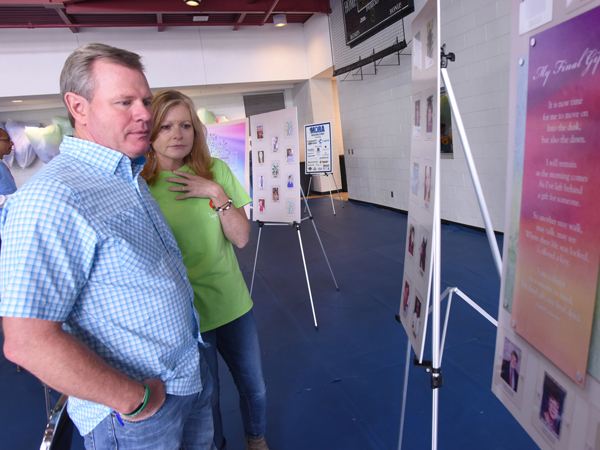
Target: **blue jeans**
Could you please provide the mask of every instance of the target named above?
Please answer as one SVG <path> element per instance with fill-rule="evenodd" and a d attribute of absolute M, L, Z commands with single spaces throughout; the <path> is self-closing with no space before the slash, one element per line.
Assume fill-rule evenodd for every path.
<path fill-rule="evenodd" d="M 266 388 L 263 376 L 259 343 L 255 320 L 252 310 L 239 318 L 218 328 L 202 333 L 202 339 L 211 346 L 202 350 L 214 381 L 214 386 L 211 399 L 214 427 L 214 442 L 217 449 L 222 450 L 226 448 L 226 441 L 223 435 L 223 428 L 219 403 L 220 390 L 219 386 L 217 349 L 225 361 L 231 373 L 240 397 L 239 403 L 245 434 L 252 438 L 259 438 L 264 435 L 266 423 Z"/>
<path fill-rule="evenodd" d="M 154 450 L 177 450 L 181 449 L 214 450 L 212 416 L 210 405 L 210 398 L 212 391 L 212 381 L 206 364 L 201 360 L 201 373 L 203 388 L 201 392 L 186 396 L 167 395 L 164 403 L 156 413 L 149 417 L 138 422 L 129 422 L 124 419 L 124 427 L 120 424 L 113 413 L 108 416 L 89 433 L 84 436 L 86 450 L 106 450 L 110 449 L 129 450 L 145 450 L 150 448 Z"/>

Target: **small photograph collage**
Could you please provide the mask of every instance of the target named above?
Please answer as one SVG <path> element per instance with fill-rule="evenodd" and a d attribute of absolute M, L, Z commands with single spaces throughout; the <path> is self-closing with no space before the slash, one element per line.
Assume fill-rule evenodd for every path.
<path fill-rule="evenodd" d="M 504 345 L 499 345 L 494 368 L 494 383 L 516 407 L 515 417 L 525 428 L 532 427 L 542 436 L 550 448 L 556 450 L 565 450 L 573 447 L 570 441 L 577 398 L 583 392 L 564 373 L 548 360 L 541 356 L 516 334 L 498 327 L 499 341 Z M 599 448 L 600 440 L 600 410 L 591 406 L 588 416 L 587 432 L 585 438 L 587 448 L 595 450 Z M 529 398 L 533 397 L 533 409 L 529 401 L 523 401 L 524 397 Z"/>
<path fill-rule="evenodd" d="M 424 69 L 428 69 L 434 66 L 436 61 L 435 47 L 435 37 L 436 31 L 435 18 L 431 18 L 426 24 L 426 30 L 420 29 L 413 37 L 413 71 L 419 73 Z M 425 52 L 423 52 L 423 42 L 425 39 Z"/>
<path fill-rule="evenodd" d="M 418 204 L 424 209 L 428 211 L 432 211 L 433 184 L 434 176 L 433 168 L 434 162 L 433 160 L 413 158 L 411 162 L 411 182 L 410 197 L 412 201 Z"/>
<path fill-rule="evenodd" d="M 429 92 L 425 94 L 421 93 L 413 94 L 413 139 L 418 140 L 434 140 L 435 135 L 434 124 L 435 110 L 437 102 L 434 101 L 434 92 Z"/>
<path fill-rule="evenodd" d="M 283 121 L 283 127 L 269 127 L 266 122 L 254 126 L 253 135 L 253 144 L 256 154 L 253 166 L 253 171 L 255 175 L 254 195 L 255 199 L 254 213 L 259 216 L 268 214 L 270 208 L 283 204 L 284 215 L 291 216 L 295 215 L 298 201 L 297 196 L 298 170 L 299 164 L 297 142 L 294 124 L 294 120 L 290 118 Z M 281 207 L 276 208 L 281 211 Z"/>
<path fill-rule="evenodd" d="M 414 269 L 414 270 L 423 283 L 419 283 L 426 287 L 429 279 L 429 263 L 431 255 L 431 235 L 423 226 L 419 225 L 415 219 L 409 216 L 407 235 L 406 255 L 407 257 L 405 260 L 408 265 L 405 269 Z"/>

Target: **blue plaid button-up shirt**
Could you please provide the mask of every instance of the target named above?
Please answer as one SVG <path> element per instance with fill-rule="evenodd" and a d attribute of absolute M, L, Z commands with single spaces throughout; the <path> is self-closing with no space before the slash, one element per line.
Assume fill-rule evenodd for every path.
<path fill-rule="evenodd" d="M 2 235 L 0 315 L 65 322 L 63 327 L 116 369 L 139 381 L 151 377 L 162 378 L 167 394 L 188 395 L 201 390 L 198 344 L 200 340 L 198 316 L 193 306 L 193 292 L 187 278 L 180 251 L 169 227 L 144 180 L 138 177 L 145 158 L 132 161 L 121 153 L 87 141 L 65 137 L 61 146 L 61 153 L 40 171 L 7 202 L 0 219 L 0 231 Z M 90 431 L 110 413 L 109 407 L 70 397 L 68 408 L 69 414 L 82 435 Z"/>

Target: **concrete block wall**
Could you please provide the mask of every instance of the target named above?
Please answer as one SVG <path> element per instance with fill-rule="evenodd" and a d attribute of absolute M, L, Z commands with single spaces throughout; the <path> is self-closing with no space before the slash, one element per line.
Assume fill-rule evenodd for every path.
<path fill-rule="evenodd" d="M 504 216 L 508 138 L 508 91 L 510 36 L 510 4 L 504 0 L 450 0 L 442 2 L 442 43 L 447 43 L 447 50 L 455 53 L 458 60 L 450 65 L 449 73 L 468 136 L 493 225 L 495 231 L 504 231 Z M 408 211 L 411 107 L 411 56 L 401 57 L 401 66 L 379 66 L 377 75 L 365 76 L 363 81 L 341 81 L 343 76 L 338 77 L 337 83 L 347 170 L 349 198 Z M 442 218 L 464 224 L 483 227 L 483 222 L 458 134 L 453 128 L 454 159 L 442 159 L 441 164 L 441 200 Z M 406 36 L 410 37 L 411 15 L 406 21 Z M 425 1 L 417 1 L 415 7 L 418 14 Z M 364 67 L 364 72 L 373 73 L 372 67 Z M 393 57 L 388 57 L 387 63 L 391 64 Z"/>
<path fill-rule="evenodd" d="M 442 30 L 442 43 L 447 43 L 447 50 L 456 53 L 456 62 L 450 63 L 448 71 L 467 134 L 494 229 L 498 231 L 504 231 L 504 226 L 508 140 L 509 65 L 510 41 L 510 2 L 502 0 L 454 0 L 450 2 L 442 2 L 441 20 Z M 441 160 L 441 205 L 443 218 L 456 222 L 483 227 L 483 221 L 458 133 L 453 126 L 454 160 Z"/>

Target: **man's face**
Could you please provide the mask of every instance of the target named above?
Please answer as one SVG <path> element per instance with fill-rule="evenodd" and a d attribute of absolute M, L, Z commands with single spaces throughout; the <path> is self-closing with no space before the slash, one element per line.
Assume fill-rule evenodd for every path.
<path fill-rule="evenodd" d="M 113 63 L 100 60 L 94 63 L 93 69 L 97 87 L 92 99 L 87 105 L 87 112 L 83 126 L 76 130 L 76 137 L 88 140 L 118 151 L 133 159 L 137 158 L 146 152 L 149 147 L 149 140 L 153 122 L 153 116 L 150 107 L 152 96 L 145 76 L 139 71 Z"/>
<path fill-rule="evenodd" d="M 7 132 L 1 129 L 0 130 L 0 158 L 2 158 L 10 154 L 12 150 L 12 146 L 13 144 Z"/>
<path fill-rule="evenodd" d="M 512 369 L 516 369 L 517 363 L 518 363 L 517 358 L 515 355 L 511 355 L 511 358 L 510 365 Z"/>

